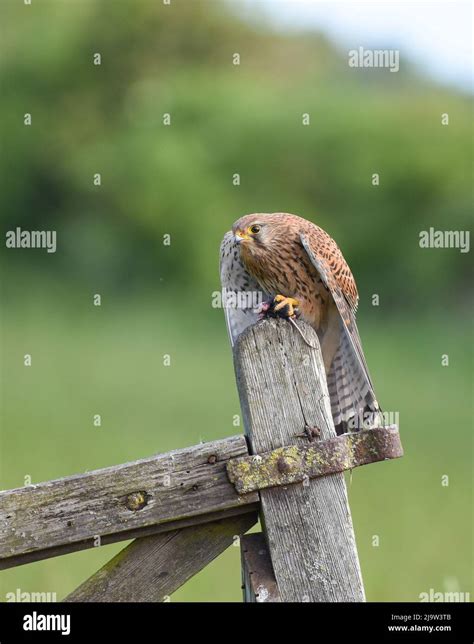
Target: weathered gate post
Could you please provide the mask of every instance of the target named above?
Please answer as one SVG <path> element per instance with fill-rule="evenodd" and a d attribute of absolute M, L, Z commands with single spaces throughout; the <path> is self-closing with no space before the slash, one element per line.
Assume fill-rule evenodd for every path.
<path fill-rule="evenodd" d="M 261 505 L 261 520 L 281 601 L 312 602 L 365 601 L 364 591 L 344 477 L 341 472 L 288 485 L 260 489 Z M 321 441 L 336 436 L 332 419 L 323 362 L 316 333 L 309 326 L 300 324 L 308 341 L 318 348 L 311 348 L 288 322 L 283 320 L 266 320 L 247 329 L 238 339 L 234 348 L 235 369 L 245 426 L 251 453 L 258 455 L 285 446 L 308 444 L 308 438 L 299 436 L 306 426 L 319 428 Z M 279 472 L 292 469 L 291 454 L 281 457 L 277 464 Z M 266 593 L 270 601 L 278 600 L 274 593 Z M 251 546 L 252 541 L 244 536 L 243 543 Z M 246 600 L 255 600 L 250 590 Z M 244 580 L 246 574 L 244 556 Z"/>

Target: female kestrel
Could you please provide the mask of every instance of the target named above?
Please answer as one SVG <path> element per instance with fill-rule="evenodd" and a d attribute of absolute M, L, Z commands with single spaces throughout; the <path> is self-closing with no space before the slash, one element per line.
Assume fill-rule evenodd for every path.
<path fill-rule="evenodd" d="M 265 302 L 261 310 L 292 319 L 297 314 L 315 329 L 319 338 L 325 367 L 334 423 L 338 434 L 361 427 L 361 419 L 377 418 L 380 412 L 363 352 L 355 318 L 358 301 L 358 292 L 354 278 L 337 244 L 325 231 L 311 222 L 293 214 L 283 213 L 264 214 L 258 213 L 241 217 L 225 235 L 221 245 L 220 272 L 222 285 L 226 292 L 238 294 L 260 292 Z M 232 344 L 243 330 L 258 319 L 258 312 L 250 298 L 240 298 L 239 307 L 225 307 L 226 321 Z"/>

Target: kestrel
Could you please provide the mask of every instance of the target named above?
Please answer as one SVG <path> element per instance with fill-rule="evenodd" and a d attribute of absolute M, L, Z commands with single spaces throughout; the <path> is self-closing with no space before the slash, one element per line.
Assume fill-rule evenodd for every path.
<path fill-rule="evenodd" d="M 296 315 L 311 325 L 318 334 L 325 367 L 334 423 L 338 434 L 346 432 L 351 428 L 360 428 L 360 419 L 371 418 L 374 425 L 380 412 L 362 348 L 355 318 L 358 302 L 358 291 L 352 273 L 335 241 L 323 230 L 311 222 L 293 214 L 283 213 L 264 214 L 257 213 L 244 216 L 235 222 L 231 231 L 227 232 L 221 245 L 220 272 L 222 285 L 227 293 L 243 293 L 261 292 L 264 302 L 260 311 L 293 319 Z M 258 320 L 259 314 L 254 302 L 240 302 L 240 307 L 225 307 L 226 321 L 232 345 L 244 329 Z"/>

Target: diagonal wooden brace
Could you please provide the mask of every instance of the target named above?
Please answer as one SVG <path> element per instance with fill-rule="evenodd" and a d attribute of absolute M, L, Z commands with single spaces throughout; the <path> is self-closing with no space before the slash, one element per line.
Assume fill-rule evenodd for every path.
<path fill-rule="evenodd" d="M 239 495 L 262 489 L 290 484 L 351 469 L 366 464 L 404 456 L 397 425 L 383 427 L 363 430 L 304 445 L 294 445 L 282 447 L 257 455 L 240 457 L 232 459 L 226 465 L 228 476 Z"/>

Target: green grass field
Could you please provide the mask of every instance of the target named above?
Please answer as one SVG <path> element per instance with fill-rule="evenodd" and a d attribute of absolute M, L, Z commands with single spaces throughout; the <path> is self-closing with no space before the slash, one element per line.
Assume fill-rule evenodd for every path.
<path fill-rule="evenodd" d="M 38 286 L 35 297 L 13 299 L 3 320 L 3 411 L 1 488 L 21 487 L 28 475 L 33 483 L 98 468 L 241 432 L 244 428 L 233 426 L 233 416 L 240 412 L 222 312 L 209 307 L 209 298 L 193 305 L 162 298 L 160 307 L 156 293 L 136 299 L 104 299 L 102 307 L 93 307 L 90 293 L 73 296 Z M 362 309 L 359 327 L 379 399 L 386 410 L 399 412 L 400 430 L 406 454 L 401 460 L 367 466 L 354 471 L 347 482 L 368 601 L 417 601 L 421 592 L 452 590 L 471 591 L 471 514 L 472 508 L 470 454 L 472 413 L 469 386 L 468 323 L 441 315 L 405 322 L 393 317 L 384 318 L 383 311 Z M 9 591 L 56 592 L 59 600 L 124 546 L 117 544 L 12 569 L 2 573 L 1 600 Z M 174 601 L 241 601 L 239 549 L 232 547 L 171 597 Z M 102 427 L 94 427 L 93 414 L 102 414 Z M 23 355 L 32 354 L 32 367 L 23 366 Z M 171 354 L 171 366 L 163 367 L 163 354 Z M 441 354 L 449 354 L 449 366 L 441 367 Z M 449 486 L 441 486 L 442 475 L 449 475 Z M 379 547 L 372 546 L 374 535 L 379 536 Z"/>

